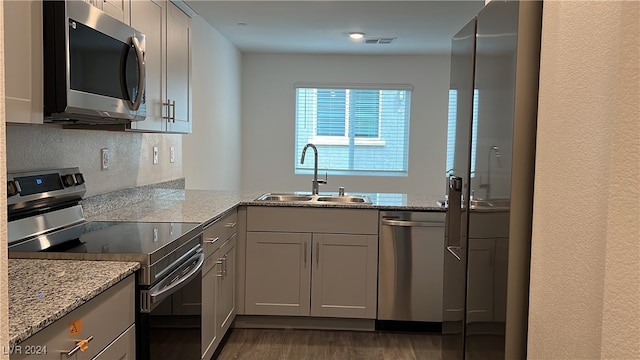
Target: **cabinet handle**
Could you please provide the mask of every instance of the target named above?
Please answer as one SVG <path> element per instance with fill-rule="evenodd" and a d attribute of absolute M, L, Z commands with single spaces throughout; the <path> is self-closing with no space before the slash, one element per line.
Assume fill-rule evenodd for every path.
<path fill-rule="evenodd" d="M 219 240 L 219 237 L 214 237 L 216 238 L 205 238 L 204 241 L 206 243 L 213 244 Z"/>
<path fill-rule="evenodd" d="M 88 343 L 93 340 L 94 336 L 89 336 L 87 339 L 78 341 L 75 347 L 66 353 L 67 358 L 68 357 L 72 357 L 76 352 L 80 350 L 85 351 L 88 347 Z"/>
<path fill-rule="evenodd" d="M 163 102 L 162 105 L 167 107 L 167 116 L 163 116 L 163 119 L 166 119 L 167 121 L 171 121 L 171 100 L 169 99 L 167 99 L 167 103 Z"/>
<path fill-rule="evenodd" d="M 237 223 L 235 222 L 231 223 L 229 223 L 225 224 L 225 227 L 229 228 L 233 228 L 235 227 Z"/>
<path fill-rule="evenodd" d="M 438 221 L 416 221 L 398 220 L 394 220 L 385 218 L 380 221 L 382 225 L 394 226 L 415 227 L 444 227 L 446 223 Z"/>
<path fill-rule="evenodd" d="M 221 268 L 220 270 L 216 276 L 220 278 L 224 277 L 223 276 L 223 271 Z M 215 263 L 221 267 L 223 266 L 223 262 L 221 257 L 220 259 Z"/>
<path fill-rule="evenodd" d="M 462 261 L 461 257 L 458 253 L 462 251 L 462 247 L 458 246 L 447 246 L 446 248 L 458 261 Z"/>
<path fill-rule="evenodd" d="M 176 107 L 175 100 L 173 100 L 172 103 L 172 122 L 175 123 L 176 117 L 175 112 L 176 114 Z"/>
<path fill-rule="evenodd" d="M 305 240 L 304 245 L 304 266 L 306 269 L 307 263 L 307 243 Z"/>
<path fill-rule="evenodd" d="M 316 245 L 316 259 L 317 269 L 319 265 L 319 242 L 317 242 Z"/>

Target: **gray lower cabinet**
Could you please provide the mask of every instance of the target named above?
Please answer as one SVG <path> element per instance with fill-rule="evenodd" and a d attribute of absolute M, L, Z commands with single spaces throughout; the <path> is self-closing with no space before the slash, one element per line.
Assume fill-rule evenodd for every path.
<path fill-rule="evenodd" d="M 365 318 L 372 319 L 376 317 L 377 291 L 378 236 L 373 235 L 325 234 L 313 234 L 312 242 L 314 263 L 312 272 L 311 289 L 311 316 L 345 318 Z"/>
<path fill-rule="evenodd" d="M 247 232 L 246 256 L 245 314 L 269 315 L 306 316 L 310 315 L 311 247 L 311 234 L 303 233 Z"/>
<path fill-rule="evenodd" d="M 236 314 L 235 303 L 236 299 L 235 292 L 235 269 L 236 263 L 235 259 L 236 255 L 236 234 L 232 234 L 234 235 L 224 243 L 219 249 L 220 257 L 219 263 L 221 267 L 220 276 L 218 278 L 219 295 L 216 307 L 217 310 L 216 319 L 217 330 L 222 334 L 226 333 L 234 319 Z"/>
<path fill-rule="evenodd" d="M 473 323 L 504 322 L 506 318 L 506 302 L 507 272 L 503 270 L 507 268 L 508 248 L 508 234 L 509 212 L 505 211 L 479 212 L 472 211 L 469 218 L 470 224 L 468 247 L 468 266 L 469 286 L 467 290 L 467 323 Z"/>
<path fill-rule="evenodd" d="M 203 266 L 202 287 L 202 327 L 201 331 L 202 341 L 202 359 L 208 359 L 212 356 L 219 339 L 217 328 L 218 328 L 216 319 L 218 292 L 218 281 L 221 264 L 218 261 L 218 255 L 219 251 L 215 251 L 212 255 L 206 258 Z"/>
<path fill-rule="evenodd" d="M 11 357 L 12 360 L 32 359 L 105 359 L 135 360 L 135 287 L 134 276 L 131 275 L 39 332 L 17 345 Z M 78 343 L 87 340 L 85 351 L 74 350 Z"/>
<path fill-rule="evenodd" d="M 205 226 L 203 237 L 205 260 L 202 272 L 202 284 L 200 292 L 190 291 L 191 295 L 183 294 L 178 297 L 174 297 L 174 302 L 181 301 L 178 307 L 184 308 L 189 297 L 194 298 L 200 295 L 202 320 L 201 340 L 202 345 L 201 354 L 203 359 L 210 359 L 213 355 L 221 340 L 235 318 L 236 312 L 235 303 L 236 299 L 235 278 L 236 234 L 237 214 L 235 209 L 217 221 Z"/>
<path fill-rule="evenodd" d="M 317 208 L 248 207 L 247 212 L 245 304 L 245 315 L 309 316 L 320 317 L 375 319 L 377 304 L 377 281 L 378 239 L 377 210 Z"/>

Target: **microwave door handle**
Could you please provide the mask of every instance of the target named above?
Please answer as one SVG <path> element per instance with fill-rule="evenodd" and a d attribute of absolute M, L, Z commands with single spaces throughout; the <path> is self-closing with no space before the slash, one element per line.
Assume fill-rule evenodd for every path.
<path fill-rule="evenodd" d="M 130 106 L 131 110 L 138 110 L 143 98 L 146 76 L 145 66 L 144 55 L 142 51 L 138 40 L 136 37 L 132 37 L 131 39 L 133 47 L 136 52 L 138 63 L 139 76 L 138 81 L 138 91 L 136 95 L 136 99 L 131 103 L 130 101 Z"/>

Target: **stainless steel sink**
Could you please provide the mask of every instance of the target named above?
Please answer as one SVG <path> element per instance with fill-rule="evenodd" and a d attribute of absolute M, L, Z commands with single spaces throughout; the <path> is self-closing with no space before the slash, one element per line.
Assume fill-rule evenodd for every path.
<path fill-rule="evenodd" d="M 310 195 L 286 194 L 277 194 L 267 193 L 262 195 L 255 200 L 262 201 L 285 202 L 302 202 L 311 201 L 313 197 Z"/>
<path fill-rule="evenodd" d="M 370 204 L 371 200 L 367 197 L 358 195 L 338 196 L 323 196 L 321 195 L 317 197 L 316 201 L 321 202 L 347 203 L 353 203 Z"/>
<path fill-rule="evenodd" d="M 372 204 L 371 200 L 367 196 L 359 195 L 346 195 L 342 196 L 336 195 L 315 195 L 300 193 L 265 193 L 256 199 L 256 201 L 281 202 L 308 203 L 325 203 L 348 204 Z"/>

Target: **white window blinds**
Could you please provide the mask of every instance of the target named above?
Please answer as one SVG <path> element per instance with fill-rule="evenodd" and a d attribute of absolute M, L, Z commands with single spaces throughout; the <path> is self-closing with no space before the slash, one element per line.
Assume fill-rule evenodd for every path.
<path fill-rule="evenodd" d="M 306 143 L 313 143 L 319 150 L 319 169 L 323 172 L 338 174 L 389 176 L 407 175 L 408 169 L 408 157 L 409 123 L 411 86 L 356 86 L 350 87 L 303 85 L 295 88 L 296 111 L 295 173 L 308 173 L 313 170 L 313 161 L 309 160 L 304 164 L 300 164 L 301 152 Z"/>
<path fill-rule="evenodd" d="M 449 91 L 448 118 L 446 166 L 446 172 L 454 168 L 454 157 L 456 132 L 457 120 L 456 122 L 457 106 L 457 90 L 451 88 Z M 474 177 L 476 159 L 478 115 L 478 89 L 474 89 L 474 93 L 472 115 L 472 133 L 471 156 L 471 176 Z"/>

